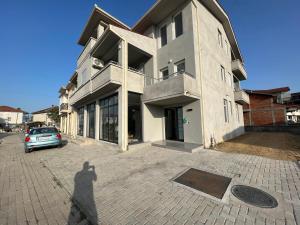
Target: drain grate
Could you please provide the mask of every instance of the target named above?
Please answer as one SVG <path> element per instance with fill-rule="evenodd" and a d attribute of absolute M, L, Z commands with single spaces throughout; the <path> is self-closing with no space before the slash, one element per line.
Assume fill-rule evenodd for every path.
<path fill-rule="evenodd" d="M 220 199 L 222 199 L 231 181 L 231 178 L 226 177 L 214 174 L 204 171 L 199 170 L 192 168 L 180 176 L 173 180 L 176 182 L 189 187 L 205 193 Z"/>
<path fill-rule="evenodd" d="M 246 203 L 262 208 L 275 208 L 279 205 L 277 201 L 274 197 L 267 193 L 259 189 L 248 186 L 240 185 L 236 185 L 231 188 L 231 190 L 232 194 L 237 198 Z"/>

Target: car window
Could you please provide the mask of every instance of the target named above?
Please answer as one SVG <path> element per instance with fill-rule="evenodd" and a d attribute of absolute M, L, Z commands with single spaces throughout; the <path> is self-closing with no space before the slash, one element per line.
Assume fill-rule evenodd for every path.
<path fill-rule="evenodd" d="M 40 134 L 51 133 L 58 133 L 58 130 L 55 128 L 37 128 L 39 129 L 35 129 L 31 130 L 29 134 L 32 135 Z"/>

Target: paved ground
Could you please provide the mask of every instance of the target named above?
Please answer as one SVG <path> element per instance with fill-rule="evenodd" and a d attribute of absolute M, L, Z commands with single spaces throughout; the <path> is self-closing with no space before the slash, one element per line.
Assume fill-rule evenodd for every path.
<path fill-rule="evenodd" d="M 204 150 L 198 153 L 186 153 L 152 147 L 148 147 L 124 153 L 119 153 L 110 145 L 88 145 L 82 146 L 69 142 L 63 149 L 53 149 L 40 151 L 29 154 L 24 153 L 20 137 L 15 135 L 3 138 L 0 148 L 0 224 L 50 224 L 86 224 L 85 216 L 96 224 L 160 224 L 180 224 L 184 225 L 195 224 L 217 225 L 244 224 L 283 224 L 296 225 L 295 215 L 299 215 L 300 201 L 300 169 L 295 162 L 274 160 L 261 157 L 226 153 L 209 150 Z M 261 188 L 277 198 L 279 205 L 277 209 L 260 209 L 241 202 L 231 195 L 228 191 L 222 201 L 217 200 L 174 183 L 171 179 L 191 167 L 233 178 L 231 184 L 245 184 Z"/>
<path fill-rule="evenodd" d="M 241 136 L 218 145 L 217 148 L 218 150 L 231 153 L 238 153 L 254 155 L 262 156 L 267 157 L 272 159 L 283 160 L 290 160 L 294 161 L 296 160 L 300 160 L 300 135 L 290 133 L 286 132 L 250 132 Z"/>

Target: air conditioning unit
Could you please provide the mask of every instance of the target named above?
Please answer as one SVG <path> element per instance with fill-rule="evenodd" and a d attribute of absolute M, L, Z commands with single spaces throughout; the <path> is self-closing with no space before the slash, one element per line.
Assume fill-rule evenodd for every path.
<path fill-rule="evenodd" d="M 95 58 L 93 58 L 92 61 L 92 66 L 95 68 L 100 69 L 104 67 L 104 62 L 102 60 Z"/>

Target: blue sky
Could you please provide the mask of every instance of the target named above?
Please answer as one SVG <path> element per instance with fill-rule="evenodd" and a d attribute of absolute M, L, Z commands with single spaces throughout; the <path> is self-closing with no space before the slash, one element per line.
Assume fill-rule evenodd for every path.
<path fill-rule="evenodd" d="M 81 46 L 77 45 L 77 41 L 95 3 L 130 26 L 134 24 L 156 0 L 103 0 L 99 1 L 85 0 L 42 0 L 17 0 L 1 2 L 0 10 L 0 25 L 1 29 L 0 42 L 0 105 L 8 105 L 21 108 L 30 112 L 58 103 L 58 88 L 66 83 L 74 71 L 76 60 L 81 51 Z M 300 58 L 299 54 L 300 50 L 299 38 L 300 34 L 300 0 L 274 0 L 270 1 L 252 0 L 220 0 L 223 6 L 230 16 L 246 65 L 249 79 L 242 83 L 243 87 L 251 89 L 260 89 L 284 86 L 290 86 L 293 91 L 300 91 L 300 76 L 299 72 Z"/>

